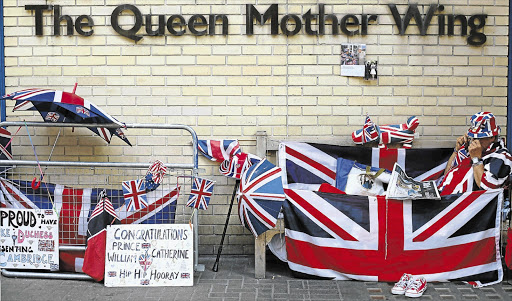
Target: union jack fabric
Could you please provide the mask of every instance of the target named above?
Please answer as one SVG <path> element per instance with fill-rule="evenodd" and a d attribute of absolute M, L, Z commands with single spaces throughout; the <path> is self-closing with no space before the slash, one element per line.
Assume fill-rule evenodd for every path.
<path fill-rule="evenodd" d="M 123 181 L 122 184 L 126 206 L 129 211 L 136 211 L 141 209 L 147 207 L 148 203 L 147 202 L 146 195 L 145 180 L 133 180 L 129 181 Z"/>
<path fill-rule="evenodd" d="M 93 188 L 87 188 L 79 189 L 58 184 L 44 183 L 36 190 L 32 189 L 30 181 L 12 181 L 0 177 L 0 207 L 26 209 L 55 209 L 59 216 L 59 243 L 63 245 L 82 245 L 86 244 L 86 238 L 89 218 L 97 203 L 98 197 L 103 189 Z M 138 211 L 128 211 L 124 199 L 124 194 L 122 190 L 106 189 L 107 195 L 115 208 L 115 212 L 122 224 L 158 224 L 175 223 L 176 202 L 180 187 L 170 190 L 160 189 L 147 193 L 148 206 Z M 82 272 L 83 252 L 75 252 L 69 253 L 61 252 L 61 270 L 78 272 Z"/>
<path fill-rule="evenodd" d="M 257 164 L 248 169 L 242 176 L 237 194 L 238 206 L 238 213 L 242 224 L 252 232 L 255 237 L 270 229 L 274 228 L 276 224 L 278 215 L 285 197 L 283 190 L 281 179 L 281 168 L 277 167 L 265 159 L 263 159 Z"/>
<path fill-rule="evenodd" d="M 415 131 L 419 124 L 419 119 L 415 116 L 409 117 L 405 124 L 387 125 L 377 126 L 367 114 L 363 128 L 352 133 L 352 138 L 355 144 L 363 144 L 368 142 L 379 141 L 379 148 L 385 148 L 387 144 L 403 144 L 403 148 L 411 148 Z"/>
<path fill-rule="evenodd" d="M 402 124 L 394 125 L 384 125 L 379 127 L 380 131 L 379 147 L 382 148 L 389 144 L 393 144 L 398 143 L 403 144 L 403 148 L 411 148 L 414 137 L 415 130 L 419 124 L 419 119 L 415 116 L 413 116 L 408 119 L 406 123 Z"/>
<path fill-rule="evenodd" d="M 85 252 L 82 270 L 87 274 L 97 281 L 101 281 L 104 277 L 106 245 L 106 228 L 107 226 L 120 223 L 114 208 L 107 195 L 106 190 L 102 190 L 98 196 L 99 200 L 91 214 L 88 224 L 87 239 L 87 246 Z"/>
<path fill-rule="evenodd" d="M 197 209 L 206 210 L 208 206 L 211 197 L 213 193 L 214 185 L 214 181 L 206 179 L 200 178 L 194 178 L 192 184 L 190 195 L 186 206 L 191 207 Z"/>
<path fill-rule="evenodd" d="M 46 89 L 32 88 L 11 93 L 0 97 L 0 99 L 10 99 L 16 101 L 13 111 L 20 110 L 30 110 L 39 112 L 45 121 L 55 122 L 78 123 L 114 123 L 123 128 L 125 125 L 89 101 L 73 93 L 56 90 Z M 112 134 L 117 136 L 131 146 L 130 142 L 124 135 L 121 129 L 106 128 L 100 127 L 87 127 L 110 144 Z"/>
<path fill-rule="evenodd" d="M 10 132 L 2 128 L 0 128 L 0 160 L 12 160 L 13 158 L 11 150 L 11 146 L 10 144 L 12 136 Z M 1 171 L 3 169 L 1 168 L 0 168 Z"/>
<path fill-rule="evenodd" d="M 152 178 L 152 179 L 156 184 L 160 184 L 162 182 L 163 178 L 167 172 L 167 168 L 163 162 L 159 160 L 155 160 L 149 168 L 147 174 L 151 174 Z"/>
<path fill-rule="evenodd" d="M 471 125 L 467 133 L 469 137 L 478 138 L 482 138 L 495 136 L 499 135 L 501 131 L 500 127 L 496 124 L 496 120 L 494 116 L 491 112 L 479 112 L 473 115 L 472 115 L 470 119 Z"/>
<path fill-rule="evenodd" d="M 482 157 L 484 169 L 484 173 L 481 179 L 481 189 L 487 190 L 499 188 L 506 184 L 509 179 L 512 172 L 512 156 L 505 147 L 502 139 L 490 145 L 488 149 L 484 152 Z M 467 157 L 451 168 L 444 178 L 442 183 L 439 185 L 440 193 L 444 195 L 467 192 L 479 189 L 474 180 L 474 176 L 471 159 Z"/>
<path fill-rule="evenodd" d="M 60 115 L 56 112 L 48 112 L 45 117 L 44 119 L 48 121 L 55 122 L 56 122 L 60 119 Z"/>
<path fill-rule="evenodd" d="M 361 130 L 353 131 L 352 136 L 353 141 L 357 144 L 363 144 L 374 141 L 378 141 L 379 137 L 379 132 L 378 128 L 375 124 L 370 118 L 368 114 L 365 120 L 365 124 Z"/>
<path fill-rule="evenodd" d="M 207 158 L 212 161 L 216 161 L 221 162 L 228 159 L 237 154 L 241 153 L 240 146 L 238 140 L 198 140 L 198 148 L 201 154 Z"/>
<path fill-rule="evenodd" d="M 228 159 L 223 161 L 219 167 L 220 173 L 225 176 L 238 179 L 241 179 L 243 173 L 247 170 L 253 165 L 259 162 L 262 159 L 252 154 L 241 152 L 243 153 L 239 153 Z"/>
<path fill-rule="evenodd" d="M 372 197 L 345 195 L 288 189 L 284 191 L 288 197 L 283 206 L 287 255 L 289 267 L 293 270 L 300 273 L 341 280 L 353 279 L 367 281 L 397 281 L 404 272 L 424 277 L 429 281 L 470 281 L 478 286 L 488 285 L 500 282 L 503 276 L 499 247 L 500 227 L 500 210 L 502 203 L 503 190 L 481 191 L 463 194 L 444 196 L 441 200 L 411 201 L 386 200 L 384 196 Z"/>
<path fill-rule="evenodd" d="M 337 158 L 343 158 L 376 168 L 383 168 L 389 171 L 393 169 L 394 162 L 398 162 L 405 170 L 408 175 L 419 181 L 436 180 L 442 176 L 447 162 L 453 151 L 451 148 L 435 149 L 396 149 L 374 148 L 351 146 L 341 146 L 296 142 L 284 142 L 279 145 L 279 165 L 283 170 L 283 187 L 292 189 L 317 190 L 321 184 L 326 183 L 335 186 L 336 180 Z"/>

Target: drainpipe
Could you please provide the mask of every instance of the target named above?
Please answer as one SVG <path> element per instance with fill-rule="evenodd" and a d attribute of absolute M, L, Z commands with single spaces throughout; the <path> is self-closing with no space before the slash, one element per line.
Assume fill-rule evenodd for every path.
<path fill-rule="evenodd" d="M 5 65 L 4 42 L 4 27 L 3 6 L 3 2 L 4 1 L 0 0 L 1 5 L 0 10 L 0 75 L 1 73 L 0 80 L 0 96 L 5 95 Z M 0 100 L 0 122 L 6 121 L 6 100 Z"/>
<path fill-rule="evenodd" d="M 512 29 L 512 7 L 509 2 L 509 31 L 508 35 L 509 39 L 508 42 L 508 68 L 507 91 L 507 134 L 506 132 L 507 147 L 511 150 L 512 140 L 512 37 L 511 33 Z"/>

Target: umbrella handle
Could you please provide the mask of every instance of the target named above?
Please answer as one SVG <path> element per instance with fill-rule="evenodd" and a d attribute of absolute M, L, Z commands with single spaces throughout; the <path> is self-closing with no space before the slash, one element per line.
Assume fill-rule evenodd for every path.
<path fill-rule="evenodd" d="M 39 188 L 41 183 L 41 181 L 37 182 L 35 181 L 37 181 L 37 177 L 34 177 L 31 184 L 32 189 L 35 190 Z"/>

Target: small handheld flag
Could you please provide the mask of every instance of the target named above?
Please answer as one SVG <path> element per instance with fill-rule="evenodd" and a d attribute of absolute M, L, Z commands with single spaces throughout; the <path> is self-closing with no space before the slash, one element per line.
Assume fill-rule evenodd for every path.
<path fill-rule="evenodd" d="M 146 197 L 145 180 L 140 180 L 124 181 L 123 180 L 122 185 L 126 206 L 128 211 L 135 211 L 139 210 L 148 206 L 147 198 Z"/>
<path fill-rule="evenodd" d="M 201 178 L 194 178 L 192 185 L 190 196 L 187 203 L 187 206 L 197 209 L 206 210 L 208 206 L 211 197 L 213 193 L 214 186 L 214 182 L 210 180 Z"/>

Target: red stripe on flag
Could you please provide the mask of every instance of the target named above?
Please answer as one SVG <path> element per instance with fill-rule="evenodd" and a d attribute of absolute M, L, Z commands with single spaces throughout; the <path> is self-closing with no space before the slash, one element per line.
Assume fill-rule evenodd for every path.
<path fill-rule="evenodd" d="M 21 205 L 28 209 L 34 209 L 36 208 L 32 208 L 29 204 L 25 202 L 25 200 L 21 197 L 7 185 L 4 185 L 4 186 L 6 189 L 10 194 L 10 195 L 18 201 L 19 201 Z"/>
<path fill-rule="evenodd" d="M 380 150 L 379 161 L 379 168 L 384 168 L 388 170 L 393 170 L 394 164 L 397 160 L 398 156 L 398 150 L 396 149 L 382 149 Z"/>
<path fill-rule="evenodd" d="M 433 235 L 448 223 L 456 216 L 460 213 L 470 205 L 480 196 L 486 191 L 483 190 L 481 191 L 476 191 L 465 197 L 465 199 L 456 206 L 431 226 L 414 238 L 413 237 L 413 242 L 417 242 L 424 241 L 429 238 Z"/>
<path fill-rule="evenodd" d="M 336 179 L 336 172 L 331 170 L 325 166 L 298 152 L 294 150 L 289 147 L 286 147 L 286 153 L 308 164 L 309 165 L 325 174 L 334 180 Z"/>
<path fill-rule="evenodd" d="M 82 197 L 83 191 L 82 189 L 64 188 L 62 195 L 62 206 L 60 211 L 59 222 L 59 239 L 61 243 L 72 244 L 84 244 L 86 240 L 85 236 L 78 235 L 78 227 L 80 215 L 82 204 Z"/>

